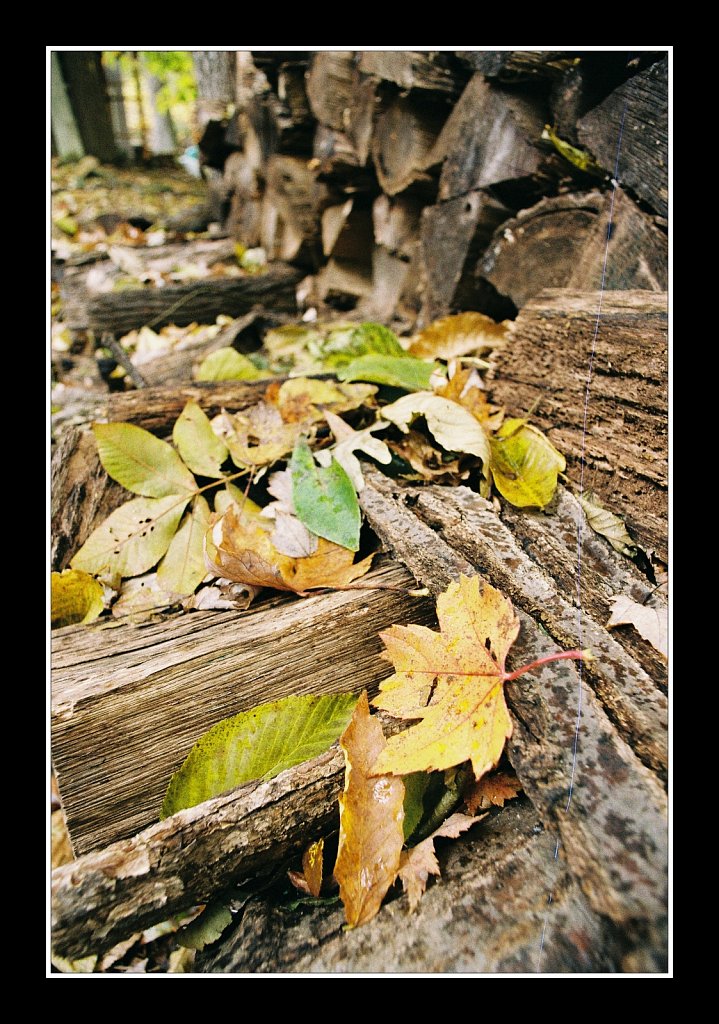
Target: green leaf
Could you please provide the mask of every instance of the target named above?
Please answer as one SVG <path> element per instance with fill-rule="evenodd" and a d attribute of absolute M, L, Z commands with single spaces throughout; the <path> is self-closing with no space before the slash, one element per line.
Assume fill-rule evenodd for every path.
<path fill-rule="evenodd" d="M 416 772 L 402 777 L 405 787 L 403 828 L 405 841 L 409 839 L 421 821 L 425 814 L 424 798 L 429 786 L 433 781 L 436 773 Z"/>
<path fill-rule="evenodd" d="M 78 222 L 71 216 L 62 216 L 57 218 L 53 222 L 55 227 L 64 233 L 72 237 L 78 233 L 79 229 Z"/>
<path fill-rule="evenodd" d="M 520 419 L 508 419 L 490 439 L 492 456 L 491 469 L 497 489 L 512 504 L 518 507 L 545 507 L 551 500 L 556 489 L 558 473 L 566 469 L 565 457 L 557 451 L 541 431 Z"/>
<path fill-rule="evenodd" d="M 171 778 L 162 806 L 161 819 L 256 779 L 270 779 L 284 770 L 325 752 L 346 728 L 358 699 L 355 694 L 343 693 L 321 696 L 313 695 L 293 696 L 262 705 L 219 722 L 197 741 L 182 766 Z"/>
<path fill-rule="evenodd" d="M 300 438 L 295 445 L 290 466 L 292 477 L 292 497 L 297 517 L 311 532 L 352 551 L 358 551 L 361 520 L 361 515 L 355 490 L 350 478 L 340 464 L 333 458 L 328 467 L 318 467 L 305 438 Z"/>
<path fill-rule="evenodd" d="M 157 582 L 163 590 L 175 596 L 186 596 L 194 592 L 207 573 L 204 558 L 204 538 L 210 524 L 210 511 L 206 500 L 199 494 L 194 499 L 190 513 L 186 515 L 179 529 L 172 539 L 168 549 L 157 571 Z"/>
<path fill-rule="evenodd" d="M 153 498 L 192 493 L 197 489 L 194 478 L 173 447 L 140 427 L 126 423 L 96 423 L 92 427 L 103 467 L 112 478 L 134 493 Z"/>
<path fill-rule="evenodd" d="M 437 368 L 435 364 L 405 354 L 401 357 L 373 355 L 360 356 L 336 372 L 340 380 L 358 380 L 398 387 L 410 391 L 423 391 L 429 389 L 431 375 Z"/>
<path fill-rule="evenodd" d="M 113 512 L 90 536 L 71 561 L 71 567 L 95 574 L 116 573 L 123 577 L 140 575 L 153 567 L 166 552 L 189 499 L 172 494 L 161 498 L 140 498 L 129 501 Z"/>
<path fill-rule="evenodd" d="M 54 571 L 51 575 L 51 623 L 53 628 L 79 623 L 85 624 L 95 620 L 104 609 L 103 586 L 86 572 L 74 569 L 67 569 L 60 573 Z"/>
<path fill-rule="evenodd" d="M 228 906 L 220 900 L 214 900 L 205 907 L 201 914 L 188 925 L 180 930 L 176 936 L 178 942 L 182 947 L 199 950 L 217 941 L 232 922 L 232 914 Z"/>
<path fill-rule="evenodd" d="M 424 416 L 429 430 L 441 446 L 448 452 L 465 452 L 481 458 L 485 468 L 489 466 L 491 455 L 488 438 L 480 422 L 466 409 L 457 403 L 429 392 L 420 392 L 413 395 L 407 395 L 382 409 L 382 417 L 393 423 L 407 434 L 410 423 L 418 416 Z"/>
<path fill-rule="evenodd" d="M 173 440 L 187 466 L 198 475 L 213 478 L 222 478 L 222 473 L 220 467 L 229 455 L 227 447 L 213 430 L 210 421 L 204 412 L 196 402 L 189 401 L 178 418 L 173 429 Z"/>
<path fill-rule="evenodd" d="M 324 363 L 331 367 L 341 367 L 360 357 L 372 355 L 403 358 L 408 358 L 397 337 L 392 331 L 379 323 L 365 322 L 356 327 L 347 326 L 333 328 L 317 348 Z"/>
<path fill-rule="evenodd" d="M 267 373 L 258 370 L 248 358 L 231 347 L 218 349 L 206 357 L 197 371 L 196 379 L 200 381 L 213 381 L 236 380 L 253 381 L 267 378 Z"/>

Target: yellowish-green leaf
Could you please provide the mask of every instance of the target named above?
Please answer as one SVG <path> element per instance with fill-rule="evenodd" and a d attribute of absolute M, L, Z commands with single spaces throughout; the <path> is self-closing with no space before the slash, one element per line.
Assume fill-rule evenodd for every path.
<path fill-rule="evenodd" d="M 583 172 L 602 178 L 606 177 L 605 173 L 588 152 L 580 149 L 561 139 L 549 125 L 545 125 L 542 138 L 552 142 L 558 152 L 567 160 Z"/>
<path fill-rule="evenodd" d="M 224 514 L 230 506 L 235 506 L 244 518 L 248 520 L 260 515 L 262 508 L 254 502 L 238 487 L 232 483 L 227 483 L 224 489 L 215 493 L 214 508 L 217 513 Z"/>
<path fill-rule="evenodd" d="M 134 493 L 153 498 L 160 498 L 170 495 L 190 495 L 197 489 L 194 478 L 173 447 L 145 430 L 131 423 L 94 423 L 93 431 L 102 465 L 112 478 Z"/>
<path fill-rule="evenodd" d="M 215 382 L 229 380 L 252 381 L 268 378 L 268 373 L 260 370 L 244 355 L 229 347 L 218 349 L 208 355 L 201 364 L 196 373 L 196 379 L 200 381 L 211 381 Z"/>
<path fill-rule="evenodd" d="M 361 522 L 361 514 L 356 494 L 351 480 L 343 468 L 335 459 L 331 459 L 329 466 L 318 467 L 309 446 L 304 438 L 300 438 L 295 447 L 290 465 L 292 480 L 292 500 L 297 517 L 312 533 L 352 551 L 358 551 Z"/>
<path fill-rule="evenodd" d="M 213 430 L 210 421 L 204 412 L 196 402 L 189 401 L 176 421 L 173 431 L 173 440 L 178 449 L 183 460 L 193 473 L 210 478 L 218 478 L 222 477 L 221 466 L 228 456 L 228 448 Z"/>
<path fill-rule="evenodd" d="M 251 780 L 272 778 L 287 768 L 321 754 L 335 742 L 349 721 L 357 700 L 356 695 L 344 693 L 319 696 L 313 695 L 293 696 L 262 705 L 219 722 L 197 741 L 181 767 L 172 777 L 162 805 L 162 818 L 227 792 Z"/>
<path fill-rule="evenodd" d="M 488 468 L 491 456 L 488 438 L 482 425 L 471 412 L 452 400 L 441 397 L 431 392 L 420 392 L 415 394 L 405 396 L 382 409 L 382 416 L 400 428 L 404 433 L 408 432 L 410 424 L 419 416 L 424 416 L 429 430 L 441 446 L 448 452 L 463 452 L 475 455 L 482 460 L 484 469 Z"/>
<path fill-rule="evenodd" d="M 638 553 L 638 546 L 627 530 L 624 520 L 619 516 L 602 507 L 593 493 L 588 491 L 579 497 L 579 501 L 584 511 L 591 529 L 605 538 L 617 552 L 632 558 Z"/>
<path fill-rule="evenodd" d="M 186 596 L 194 592 L 207 573 L 204 558 L 204 537 L 210 524 L 210 511 L 207 502 L 203 496 L 197 495 L 193 500 L 192 506 L 170 543 L 168 550 L 158 568 L 157 575 L 158 583 L 162 589 L 176 596 Z"/>
<path fill-rule="evenodd" d="M 200 950 L 217 941 L 232 922 L 232 914 L 225 901 L 219 900 L 213 900 L 190 924 L 181 929 L 177 934 L 177 940 L 180 945 L 186 948 Z"/>
<path fill-rule="evenodd" d="M 474 312 L 464 312 L 435 321 L 412 338 L 409 350 L 411 354 L 420 358 L 436 358 L 448 360 L 478 352 L 486 351 L 502 347 L 505 343 L 510 322 L 505 321 L 497 323 L 482 313 Z"/>
<path fill-rule="evenodd" d="M 366 384 L 340 383 L 312 378 L 292 378 L 279 386 L 276 397 L 276 402 L 284 421 L 305 423 L 322 420 L 323 410 L 328 407 L 336 413 L 346 412 L 359 407 L 376 393 L 376 387 Z M 273 392 L 269 388 L 268 395 Z"/>
<path fill-rule="evenodd" d="M 146 572 L 154 566 L 167 550 L 189 499 L 171 494 L 160 498 L 139 498 L 131 500 L 113 512 L 90 536 L 71 561 L 71 567 L 95 574 L 116 573 L 123 577 L 136 576 Z"/>
<path fill-rule="evenodd" d="M 79 226 L 75 218 L 69 215 L 56 218 L 53 222 L 56 228 L 71 237 L 76 235 L 79 230 Z"/>
<path fill-rule="evenodd" d="M 339 885 L 347 923 L 350 928 L 366 923 L 376 915 L 386 893 L 397 877 L 403 841 L 403 812 L 404 786 L 401 779 L 390 775 L 378 777 L 370 775 L 373 765 L 385 748 L 385 741 L 379 720 L 370 716 L 366 690 L 360 697 L 351 721 L 340 740 L 345 757 L 345 788 L 340 797 L 340 835 L 334 875 Z"/>
<path fill-rule="evenodd" d="M 60 573 L 54 571 L 51 575 L 51 622 L 53 628 L 79 623 L 84 624 L 94 621 L 104 609 L 103 588 L 99 582 L 86 572 L 74 569 L 67 569 Z"/>
<path fill-rule="evenodd" d="M 344 381 L 366 381 L 411 391 L 424 391 L 430 387 L 430 380 L 438 365 L 406 354 L 400 357 L 371 354 L 356 358 L 347 365 L 337 370 L 337 376 Z"/>
<path fill-rule="evenodd" d="M 556 489 L 558 474 L 566 469 L 565 457 L 556 450 L 543 433 L 521 419 L 510 419 L 505 421 L 490 441 L 492 454 L 491 469 L 495 484 L 500 493 L 512 504 L 518 507 L 544 507 L 551 501 Z"/>

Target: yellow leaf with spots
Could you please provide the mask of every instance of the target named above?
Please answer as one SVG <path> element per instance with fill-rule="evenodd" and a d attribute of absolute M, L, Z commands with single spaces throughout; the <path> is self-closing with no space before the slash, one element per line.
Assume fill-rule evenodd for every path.
<path fill-rule="evenodd" d="M 51 575 L 51 619 L 53 627 L 90 622 L 97 618 L 104 609 L 104 594 L 102 585 L 87 572 L 74 569 L 67 569 L 60 573 L 54 571 Z"/>

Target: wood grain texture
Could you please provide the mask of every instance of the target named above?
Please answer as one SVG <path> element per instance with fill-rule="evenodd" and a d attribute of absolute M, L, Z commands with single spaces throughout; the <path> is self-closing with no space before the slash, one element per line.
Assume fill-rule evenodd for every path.
<path fill-rule="evenodd" d="M 463 76 L 452 66 L 450 54 L 441 52 L 374 50 L 359 53 L 359 69 L 368 75 L 392 82 L 404 90 L 416 89 L 439 92 L 454 97 L 460 92 Z"/>
<path fill-rule="evenodd" d="M 646 548 L 655 549 L 662 561 L 667 561 L 668 404 L 667 294 L 638 291 L 604 293 L 589 393 L 587 432 L 584 436 L 584 403 L 599 300 L 599 294 L 556 290 L 533 299 L 516 320 L 508 347 L 497 355 L 495 377 L 490 386 L 494 401 L 505 404 L 509 414 L 523 416 L 533 407 L 532 419 L 568 459 L 568 476 L 578 484 L 582 451 L 585 459 L 584 488 L 593 490 L 613 512 L 625 515 L 631 534 Z"/>
<path fill-rule="evenodd" d="M 425 194 L 432 196 L 436 191 L 435 181 L 427 171 L 440 161 L 434 154 L 435 144 L 451 109 L 448 103 L 415 93 L 397 96 L 385 101 L 381 113 L 377 116 L 372 141 L 372 156 L 380 187 L 389 196 L 395 196 L 416 183 Z"/>
<path fill-rule="evenodd" d="M 667 288 L 667 239 L 654 223 L 620 188 L 615 194 L 598 192 L 574 193 L 543 200 L 501 225 L 475 271 L 520 309 L 545 288 L 566 288 L 578 290 L 600 289 L 606 259 L 604 286 L 607 290 L 645 289 L 659 292 Z M 610 242 L 606 243 L 611 218 Z"/>
<path fill-rule="evenodd" d="M 668 57 L 630 79 L 611 93 L 601 104 L 584 115 L 577 126 L 580 143 L 591 151 L 600 164 L 612 175 L 617 175 L 623 184 L 647 202 L 661 216 L 666 217 L 668 212 Z"/>
<path fill-rule="evenodd" d="M 82 853 L 130 836 L 156 819 L 167 783 L 200 735 L 224 717 L 290 694 L 374 690 L 389 671 L 378 655 L 382 647 L 377 633 L 396 622 L 433 621 L 433 602 L 396 592 L 360 590 L 289 600 L 276 607 L 245 612 L 198 612 L 140 627 L 124 625 L 55 629 L 52 646 L 52 757 L 75 853 Z M 414 583 L 403 569 L 386 564 L 363 581 L 411 587 Z"/>

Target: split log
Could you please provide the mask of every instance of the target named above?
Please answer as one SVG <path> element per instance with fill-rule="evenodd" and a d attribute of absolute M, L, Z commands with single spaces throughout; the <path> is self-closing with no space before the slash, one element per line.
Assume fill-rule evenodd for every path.
<path fill-rule="evenodd" d="M 491 385 L 493 399 L 507 406 L 509 414 L 523 416 L 533 407 L 532 419 L 567 458 L 569 477 L 577 483 L 581 476 L 580 459 L 585 459 L 584 482 L 612 511 L 624 515 L 631 533 L 645 549 L 655 549 L 661 561 L 667 561 L 668 428 L 667 424 L 668 354 L 666 293 L 633 291 L 604 293 L 595 347 L 594 343 L 600 294 L 551 290 L 528 303 L 513 326 L 512 339 L 506 350 L 497 354 L 496 376 Z M 584 435 L 584 403 L 593 346 L 587 427 Z"/>
<path fill-rule="evenodd" d="M 328 202 L 327 188 L 316 181 L 306 159 L 288 156 L 275 156 L 270 159 L 267 169 L 267 182 L 263 205 L 262 228 L 262 243 L 270 259 L 281 259 L 309 269 L 315 269 L 319 266 L 321 254 L 321 234 L 320 221 L 321 211 Z"/>
<path fill-rule="evenodd" d="M 624 186 L 632 190 L 663 217 L 668 216 L 668 61 L 666 58 L 632 78 L 613 92 L 597 107 L 584 115 L 577 126 L 580 143 L 591 151 L 602 167 L 614 176 L 618 157 L 618 176 Z"/>
<path fill-rule="evenodd" d="M 382 194 L 375 201 L 372 208 L 372 214 L 375 244 L 384 246 L 391 254 L 399 254 L 405 257 L 410 256 L 419 233 L 423 206 L 417 198 L 410 195 L 401 195 L 391 199 Z"/>
<path fill-rule="evenodd" d="M 366 265 L 372 251 L 373 237 L 372 210 L 366 199 L 355 197 L 347 200 L 344 204 L 326 209 L 322 216 L 322 237 L 323 251 L 326 256 L 333 256 L 336 260 L 353 262 Z"/>
<path fill-rule="evenodd" d="M 356 81 L 356 62 L 354 53 L 350 51 L 318 51 L 313 55 L 306 81 L 307 95 L 312 112 L 319 122 L 339 132 L 345 131 L 347 118 L 344 112 L 351 107 Z"/>
<path fill-rule="evenodd" d="M 413 185 L 417 193 L 431 200 L 436 193 L 436 178 L 428 171 L 440 162 L 435 153 L 435 145 L 451 109 L 447 102 L 415 93 L 393 97 L 386 101 L 376 121 L 372 142 L 372 156 L 380 186 L 387 195 L 394 196 Z"/>
<path fill-rule="evenodd" d="M 394 83 L 403 90 L 416 89 L 440 93 L 455 98 L 460 92 L 464 77 L 453 64 L 451 54 L 437 51 L 424 52 L 418 51 L 374 51 L 362 51 L 359 55 L 359 69 L 366 74 Z"/>
<path fill-rule="evenodd" d="M 600 287 L 605 265 L 604 286 L 609 289 L 647 289 L 659 292 L 667 286 L 667 238 L 652 221 L 620 188 L 613 194 L 596 191 L 545 199 L 500 226 L 483 258 L 478 263 L 474 273 L 475 278 L 485 280 L 519 309 L 545 288 L 594 289 Z M 607 248 L 607 235 L 611 216 L 611 237 Z"/>
<path fill-rule="evenodd" d="M 476 279 L 473 273 L 479 258 L 486 249 L 499 225 L 511 216 L 511 211 L 487 192 L 478 190 L 424 209 L 421 222 L 421 262 L 424 278 L 424 289 L 422 315 L 426 322 L 462 309 L 480 309 L 499 320 L 515 314 L 515 306 L 500 298 L 493 287 Z"/>
<path fill-rule="evenodd" d="M 246 612 L 195 612 L 139 628 L 129 625 L 69 627 L 53 631 L 53 690 L 52 735 L 53 761 L 74 851 L 80 854 L 132 835 L 156 819 L 167 784 L 199 736 L 221 719 L 289 694 L 376 690 L 388 667 L 378 656 L 382 646 L 377 633 L 396 622 L 433 622 L 433 603 L 394 592 L 356 590 L 287 601 L 280 606 Z M 409 587 L 414 584 L 405 571 L 386 564 L 365 581 Z"/>
<path fill-rule="evenodd" d="M 439 199 L 444 200 L 463 195 L 471 190 L 512 182 L 515 193 L 523 191 L 538 198 L 546 188 L 546 179 L 534 180 L 546 166 L 546 156 L 537 146 L 548 114 L 545 100 L 534 91 L 522 92 L 499 87 L 489 82 L 480 74 L 475 74 L 454 107 L 436 143 L 434 160 L 444 159 L 439 186 Z"/>
<path fill-rule="evenodd" d="M 318 275 L 318 291 L 323 301 L 339 310 L 346 311 L 353 309 L 360 300 L 370 297 L 373 290 L 372 267 L 370 260 L 346 261 L 330 258 Z"/>
<path fill-rule="evenodd" d="M 567 69 L 572 67 L 578 55 L 576 51 L 512 51 L 458 51 L 456 55 L 463 63 L 486 76 L 511 83 L 539 78 L 558 79 Z"/>
<path fill-rule="evenodd" d="M 262 191 L 260 184 L 258 169 L 245 153 L 233 153 L 228 158 L 225 164 L 223 183 L 229 206 L 225 228 L 232 238 L 238 240 L 247 248 L 259 247 L 261 240 Z"/>
<path fill-rule="evenodd" d="M 410 273 L 410 260 L 391 252 L 383 246 L 378 245 L 374 247 L 372 258 L 372 293 L 368 301 L 368 315 L 383 321 L 389 321 L 396 315 L 402 315 L 401 303 L 402 297 L 406 290 Z"/>

